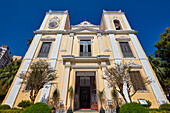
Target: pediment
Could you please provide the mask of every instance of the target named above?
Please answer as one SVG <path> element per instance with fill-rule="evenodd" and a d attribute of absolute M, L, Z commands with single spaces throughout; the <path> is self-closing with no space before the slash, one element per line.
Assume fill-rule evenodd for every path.
<path fill-rule="evenodd" d="M 75 29 L 72 31 L 79 32 L 97 32 L 97 30 L 89 27 L 87 26 L 88 27 L 81 26 L 83 27 L 80 27 L 76 29 Z"/>
<path fill-rule="evenodd" d="M 121 36 L 115 39 L 118 41 L 130 41 L 130 38 L 129 38 L 125 36 Z"/>
<path fill-rule="evenodd" d="M 124 66 L 134 68 L 142 68 L 142 65 L 140 65 L 132 61 L 130 61 Z"/>
<path fill-rule="evenodd" d="M 55 41 L 55 38 L 50 37 L 52 36 L 47 36 L 42 38 L 41 37 L 41 41 Z"/>
<path fill-rule="evenodd" d="M 87 21 L 84 21 L 79 24 L 73 26 L 75 27 L 84 26 L 88 26 L 99 27 L 97 25 L 91 24 L 91 23 Z"/>

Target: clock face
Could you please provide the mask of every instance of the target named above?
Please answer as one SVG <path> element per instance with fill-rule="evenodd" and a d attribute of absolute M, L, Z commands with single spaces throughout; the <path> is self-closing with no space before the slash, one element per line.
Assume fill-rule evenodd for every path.
<path fill-rule="evenodd" d="M 50 22 L 49 25 L 50 28 L 54 28 L 58 26 L 58 22 Z"/>

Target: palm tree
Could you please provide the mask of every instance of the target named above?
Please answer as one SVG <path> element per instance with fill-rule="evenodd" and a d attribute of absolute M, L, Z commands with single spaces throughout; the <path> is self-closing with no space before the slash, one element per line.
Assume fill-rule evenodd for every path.
<path fill-rule="evenodd" d="M 104 94 L 104 88 L 102 91 L 98 90 L 98 96 L 100 100 L 101 106 L 100 110 L 104 110 L 102 105 L 102 101 Z"/>
<path fill-rule="evenodd" d="M 27 46 L 28 46 L 32 43 L 33 37 L 30 41 L 30 39 L 27 39 Z"/>
<path fill-rule="evenodd" d="M 112 91 L 112 96 L 116 102 L 117 106 L 116 104 L 116 113 L 119 113 L 119 109 L 120 109 L 118 101 L 118 94 L 116 90 L 115 89 L 114 87 Z"/>
<path fill-rule="evenodd" d="M 72 111 L 72 105 L 73 93 L 73 87 L 71 85 L 68 91 L 70 96 L 70 105 L 69 110 Z"/>
<path fill-rule="evenodd" d="M 114 88 L 113 88 L 112 92 L 112 96 L 116 102 L 118 106 L 118 94 Z"/>
<path fill-rule="evenodd" d="M 158 78 L 161 82 L 163 82 L 162 78 L 163 80 L 164 76 L 166 76 L 166 69 L 167 68 L 163 67 L 164 63 L 163 61 L 159 61 L 161 60 L 157 57 L 153 57 L 152 55 L 149 55 L 149 60 L 152 67 Z"/>
<path fill-rule="evenodd" d="M 3 99 L 7 92 L 16 74 L 20 66 L 21 62 L 22 61 L 15 61 L 13 62 L 12 62 L 2 69 L 0 69 L 0 97 L 3 97 L 0 99 Z"/>
<path fill-rule="evenodd" d="M 54 103 L 56 106 L 57 108 L 58 106 L 57 107 L 59 99 L 60 94 L 59 90 L 56 88 L 53 93 L 53 97 Z"/>

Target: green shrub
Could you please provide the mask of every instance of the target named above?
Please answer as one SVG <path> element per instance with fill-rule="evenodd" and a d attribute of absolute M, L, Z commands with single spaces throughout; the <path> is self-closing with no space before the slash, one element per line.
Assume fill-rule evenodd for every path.
<path fill-rule="evenodd" d="M 32 103 L 28 100 L 23 100 L 16 106 L 20 107 L 25 108 L 30 106 L 31 104 Z"/>
<path fill-rule="evenodd" d="M 141 105 L 141 104 L 134 102 L 130 103 L 127 103 L 123 105 L 120 109 L 120 113 L 149 113 L 146 108 Z"/>
<path fill-rule="evenodd" d="M 160 105 L 160 109 L 162 110 L 165 110 L 170 111 L 170 104 L 166 104 L 168 103 Z"/>
<path fill-rule="evenodd" d="M 19 110 L 14 110 L 8 109 L 10 110 L 0 110 L 0 113 L 21 113 L 23 111 Z"/>
<path fill-rule="evenodd" d="M 148 108 L 153 104 L 148 100 L 145 101 L 149 104 L 144 106 L 147 108 Z"/>
<path fill-rule="evenodd" d="M 12 108 L 8 105 L 4 104 L 5 105 L 0 105 L 0 110 L 4 110 Z"/>
<path fill-rule="evenodd" d="M 25 109 L 22 113 L 51 113 L 51 108 L 46 104 L 41 102 L 37 102 L 39 103 L 36 103 Z"/>

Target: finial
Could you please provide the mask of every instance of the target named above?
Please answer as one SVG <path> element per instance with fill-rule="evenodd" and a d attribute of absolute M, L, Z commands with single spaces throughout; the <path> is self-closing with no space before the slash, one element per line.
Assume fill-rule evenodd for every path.
<path fill-rule="evenodd" d="M 86 21 L 86 17 L 84 20 Z"/>

